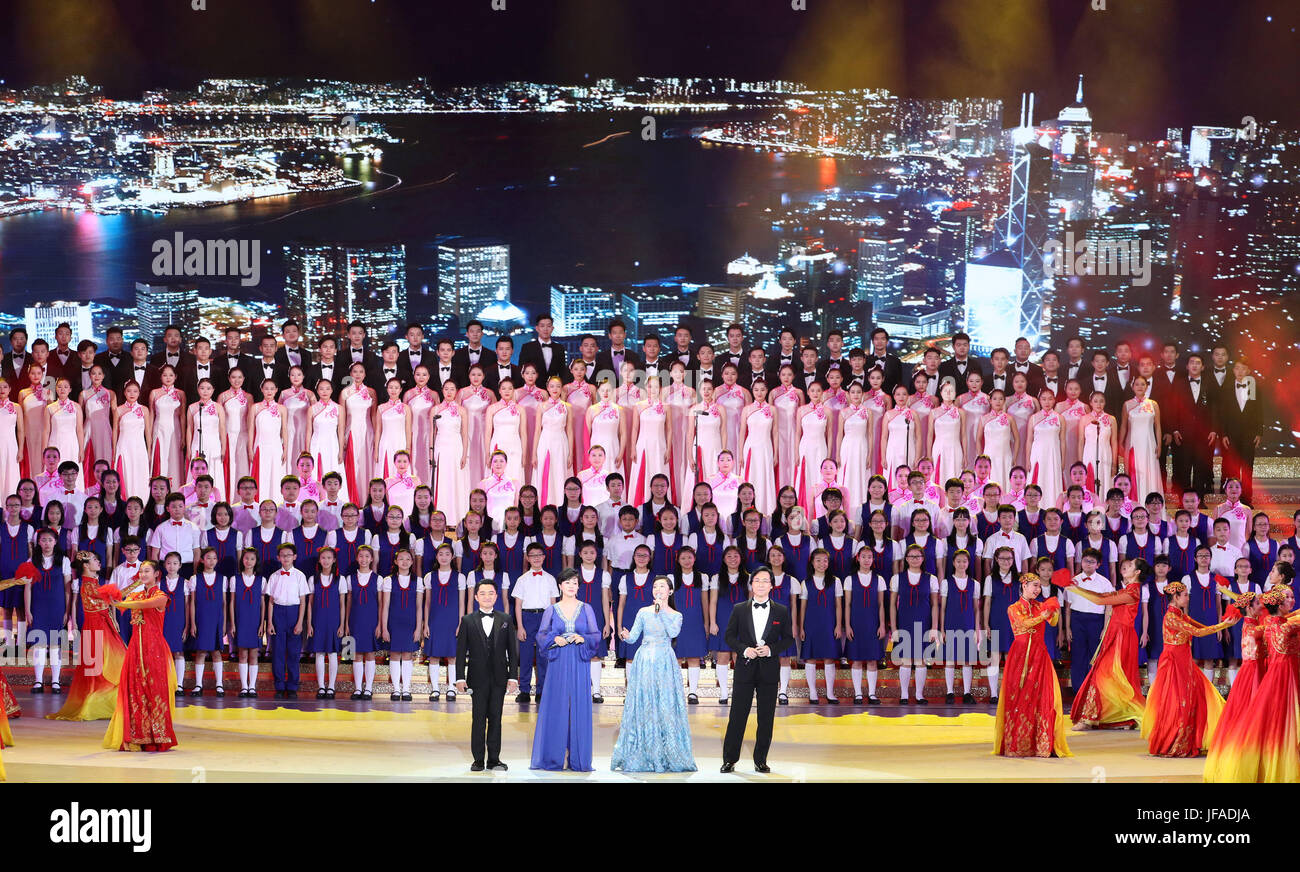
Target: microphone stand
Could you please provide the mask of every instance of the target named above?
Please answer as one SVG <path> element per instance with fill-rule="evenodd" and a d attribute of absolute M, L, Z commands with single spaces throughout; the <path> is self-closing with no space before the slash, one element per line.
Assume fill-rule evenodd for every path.
<path fill-rule="evenodd" d="M 434 497 L 433 509 L 437 509 L 437 495 L 438 463 L 435 443 L 437 438 L 437 422 L 443 415 L 441 413 L 433 415 L 431 428 L 429 452 L 430 452 L 431 476 L 432 480 L 431 487 Z"/>

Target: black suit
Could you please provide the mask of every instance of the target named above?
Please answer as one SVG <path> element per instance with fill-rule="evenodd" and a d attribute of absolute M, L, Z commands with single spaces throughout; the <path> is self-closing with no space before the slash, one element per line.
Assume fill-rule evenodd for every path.
<path fill-rule="evenodd" d="M 743 653 L 746 648 L 757 647 L 751 612 L 754 601 L 750 599 L 737 605 L 732 612 L 724 636 L 728 648 L 734 653 L 735 667 L 733 695 L 723 749 L 723 763 L 738 761 L 752 701 L 757 693 L 757 731 L 753 757 L 757 765 L 765 764 L 771 741 L 780 671 L 780 658 L 777 653 L 786 650 L 794 641 L 789 611 L 784 606 L 769 599 L 769 615 L 762 641 L 772 650 L 771 656 L 747 660 Z"/>
<path fill-rule="evenodd" d="M 66 369 L 63 377 L 67 378 L 71 386 L 70 399 L 75 402 L 79 402 L 83 392 L 83 368 L 78 360 L 77 366 Z M 106 372 L 103 386 L 107 389 L 112 390 L 114 385 Z M 85 375 L 89 376 L 89 369 L 85 369 Z"/>
<path fill-rule="evenodd" d="M 612 352 L 608 350 L 598 351 L 596 358 L 597 372 L 612 372 L 612 380 L 617 385 L 621 385 L 621 366 L 615 364 Z M 639 370 L 642 364 L 641 358 L 630 347 L 624 346 L 623 363 L 630 363 Z M 720 374 L 721 362 L 715 360 L 715 367 Z"/>
<path fill-rule="evenodd" d="M 991 370 L 985 375 L 982 390 L 987 394 L 991 394 L 994 389 L 1001 389 L 1009 398 L 1013 393 L 1012 379 L 1013 373 L 1010 369 L 1003 372 L 1004 379 L 1000 384 L 997 380 L 998 376 Z"/>
<path fill-rule="evenodd" d="M 214 399 L 229 388 L 228 369 L 209 357 L 207 375 L 201 375 L 198 370 L 199 364 L 197 359 L 192 360 L 189 365 L 180 374 L 179 384 L 185 392 L 188 403 L 195 403 L 198 399 L 198 382 L 203 378 L 207 378 L 213 384 L 213 395 Z"/>
<path fill-rule="evenodd" d="M 353 350 L 346 340 L 340 340 L 339 345 L 339 351 L 336 356 L 336 360 L 343 365 L 342 377 L 349 376 L 352 364 L 359 362 L 365 367 L 367 380 L 371 379 L 374 369 L 380 365 L 379 358 L 374 355 L 366 345 L 361 348 L 361 356 L 359 360 L 353 360 Z"/>
<path fill-rule="evenodd" d="M 379 396 L 387 399 L 387 383 L 390 378 L 397 378 L 401 383 L 402 393 L 414 386 L 413 381 L 409 383 L 403 379 L 401 367 L 395 363 L 392 368 L 392 373 L 387 372 L 388 366 L 381 359 L 376 367 L 367 374 L 367 384 L 373 388 Z"/>
<path fill-rule="evenodd" d="M 1061 361 L 1059 373 L 1064 382 L 1072 378 L 1079 379 L 1082 383 L 1082 377 L 1090 377 L 1092 371 L 1092 367 L 1087 355 L 1077 364 L 1071 364 L 1066 355 L 1062 353 L 1060 356 Z M 1072 375 L 1071 370 L 1072 367 L 1076 370 Z"/>
<path fill-rule="evenodd" d="M 847 374 L 850 372 L 851 368 L 847 354 L 842 354 L 839 358 L 833 359 L 820 359 L 817 364 L 816 370 L 818 377 L 823 383 L 827 382 L 826 375 L 832 369 L 838 369 L 844 377 L 842 384 L 847 382 Z"/>
<path fill-rule="evenodd" d="M 81 364 L 75 350 L 69 347 L 66 361 L 60 360 L 58 347 L 50 349 L 47 361 L 48 373 L 56 378 L 68 377 L 69 373 L 79 372 Z"/>
<path fill-rule="evenodd" d="M 470 367 L 475 361 L 471 360 L 469 346 L 460 346 L 455 350 L 452 361 L 457 385 L 463 387 L 468 385 L 468 374 Z M 491 351 L 485 346 L 481 346 L 478 350 L 478 363 L 485 368 L 495 360 L 495 353 Z"/>
<path fill-rule="evenodd" d="M 123 378 L 123 367 L 129 365 L 131 358 L 127 348 L 123 347 L 120 351 L 114 354 L 106 350 L 97 353 L 94 360 L 96 365 L 100 366 L 105 374 L 105 385 L 115 389 Z M 112 361 L 116 356 L 116 364 Z"/>
<path fill-rule="evenodd" d="M 1224 443 L 1222 447 L 1223 462 L 1222 475 L 1224 481 L 1234 477 L 1240 479 L 1243 487 L 1242 501 L 1250 505 L 1253 487 L 1253 465 L 1256 450 L 1254 440 L 1262 435 L 1263 417 L 1261 400 L 1257 394 L 1255 399 L 1245 398 L 1244 406 L 1238 397 L 1234 379 L 1229 379 L 1220 398 L 1219 419 Z M 1255 387 L 1258 391 L 1258 377 Z"/>
<path fill-rule="evenodd" d="M 553 376 L 558 376 L 562 379 L 567 379 L 569 375 L 566 364 L 566 354 L 564 349 L 560 344 L 553 341 L 549 344 L 551 355 L 551 365 L 547 367 L 542 346 L 539 340 L 534 339 L 527 342 L 521 348 L 519 364 L 521 368 L 530 363 L 534 365 L 538 373 L 537 385 L 544 386 L 547 379 Z"/>
<path fill-rule="evenodd" d="M 508 682 L 519 678 L 518 643 L 514 622 L 506 612 L 493 612 L 494 619 L 490 635 L 484 635 L 480 613 L 477 608 L 462 618 L 457 637 L 457 673 L 473 692 L 471 748 L 474 762 L 493 765 L 499 762 L 500 756 L 502 710 Z"/>
<path fill-rule="evenodd" d="M 159 369 L 169 362 L 166 350 L 155 352 L 155 353 L 148 358 L 148 365 L 152 368 Z M 174 366 L 178 375 L 188 364 L 193 362 L 193 354 L 181 348 L 177 355 L 177 362 Z"/>
<path fill-rule="evenodd" d="M 289 370 L 293 364 L 289 357 L 287 347 L 281 346 L 276 350 L 275 357 L 277 365 L 277 370 L 284 373 L 283 382 L 277 381 L 277 385 L 282 391 L 290 386 L 289 377 Z M 306 347 L 300 343 L 295 350 L 301 367 L 304 373 L 304 386 L 311 389 L 311 385 L 307 383 L 307 378 L 310 374 L 310 369 L 312 358 L 311 354 Z"/>
<path fill-rule="evenodd" d="M 1066 395 L 1065 390 L 1068 379 L 1064 375 L 1059 369 L 1054 375 L 1050 376 L 1044 373 L 1039 387 L 1052 390 L 1058 403 L 1063 401 Z"/>
<path fill-rule="evenodd" d="M 956 383 L 959 395 L 967 391 L 966 377 L 972 372 L 978 372 L 983 376 L 986 372 L 983 362 L 973 355 L 968 355 L 965 362 L 965 369 L 961 368 L 956 357 L 942 361 L 938 371 L 941 378 L 952 378 Z"/>
<path fill-rule="evenodd" d="M 261 384 L 268 377 L 272 379 L 278 388 L 282 389 L 288 385 L 288 367 L 275 358 L 271 361 L 269 375 L 266 366 L 266 361 L 259 355 L 254 358 L 248 358 L 244 366 L 246 374 L 245 389 L 256 398 L 262 397 Z"/>
<path fill-rule="evenodd" d="M 1181 437 L 1181 445 L 1175 437 L 1173 448 L 1173 472 L 1175 487 L 1180 493 L 1189 489 L 1197 492 L 1203 497 L 1213 490 L 1213 447 L 1208 441 L 1210 434 L 1219 432 L 1216 418 L 1217 408 L 1208 378 L 1203 373 L 1199 380 L 1199 396 L 1193 396 L 1193 387 L 1188 378 L 1178 381 L 1169 398 L 1170 407 L 1162 416 L 1170 421 L 1170 431 Z"/>
<path fill-rule="evenodd" d="M 1170 434 L 1176 416 L 1172 413 L 1186 384 L 1186 373 L 1175 368 L 1171 371 L 1161 364 L 1152 375 L 1148 396 L 1159 406 L 1162 435 Z M 1163 439 L 1158 458 L 1162 474 L 1167 490 L 1173 482 L 1165 479 L 1166 458 L 1175 458 L 1175 452 L 1172 440 L 1165 443 Z M 1169 377 L 1168 372 L 1173 372 L 1172 382 Z"/>
<path fill-rule="evenodd" d="M 11 384 L 15 398 L 19 390 L 28 386 L 27 371 L 33 359 L 31 351 L 27 349 L 24 353 L 21 364 L 15 365 L 15 360 L 12 352 L 5 353 L 0 364 L 0 374 Z"/>
<path fill-rule="evenodd" d="M 1115 417 L 1117 421 L 1121 420 L 1124 405 L 1131 396 L 1120 387 L 1118 376 L 1107 370 L 1104 386 L 1096 381 L 1094 372 L 1087 373 L 1080 381 L 1082 388 L 1081 398 L 1084 402 L 1088 402 L 1093 392 L 1101 390 L 1105 397 L 1105 411 Z"/>
<path fill-rule="evenodd" d="M 343 381 L 348 374 L 348 367 L 336 356 L 331 366 L 331 370 L 327 377 L 334 389 L 333 395 L 336 399 L 344 386 Z M 313 361 L 308 372 L 306 385 L 315 393 L 318 382 L 326 376 L 323 363 Z"/>
<path fill-rule="evenodd" d="M 1024 374 L 1027 379 L 1027 386 L 1026 393 L 1036 399 L 1043 382 L 1043 371 L 1039 365 L 1033 363 L 1019 364 L 1026 367 Z M 1008 364 L 1008 371 L 1013 378 L 1017 371 L 1017 361 L 1013 358 Z"/>
<path fill-rule="evenodd" d="M 419 350 L 418 357 L 413 357 L 409 348 L 399 353 L 397 366 L 398 370 L 398 377 L 406 384 L 414 385 L 414 371 L 419 365 L 428 368 L 438 360 L 434 349 L 423 345 Z"/>
<path fill-rule="evenodd" d="M 144 377 L 138 400 L 142 405 L 148 406 L 150 392 L 154 389 L 161 386 L 158 369 L 146 365 L 144 371 Z M 122 380 L 115 385 L 119 403 L 124 402 L 124 389 L 129 382 L 140 380 L 135 377 L 136 373 L 134 362 L 128 361 L 122 370 Z"/>
<path fill-rule="evenodd" d="M 484 380 L 483 384 L 495 393 L 499 393 L 501 375 L 497 361 L 495 359 L 484 366 Z M 512 364 L 508 365 L 509 378 L 516 389 L 523 386 L 521 374 L 519 366 Z"/>
<path fill-rule="evenodd" d="M 880 368 L 884 374 L 884 381 L 881 389 L 888 394 L 892 394 L 894 387 L 903 382 L 904 377 L 902 364 L 898 357 L 891 353 L 887 352 L 884 356 L 878 357 L 873 353 L 868 353 L 866 360 L 866 369 Z"/>
<path fill-rule="evenodd" d="M 430 386 L 442 393 L 442 386 L 449 379 L 456 380 L 459 376 L 454 363 L 450 364 L 448 370 L 444 373 L 442 369 L 443 365 L 440 359 L 435 359 L 431 362 L 426 364 L 430 371 Z M 457 389 L 467 387 L 466 383 L 456 381 Z"/>

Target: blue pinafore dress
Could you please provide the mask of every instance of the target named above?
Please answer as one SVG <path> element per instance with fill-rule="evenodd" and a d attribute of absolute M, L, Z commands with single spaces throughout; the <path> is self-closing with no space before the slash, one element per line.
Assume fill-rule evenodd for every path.
<path fill-rule="evenodd" d="M 880 625 L 880 590 L 887 590 L 887 583 L 880 574 L 873 572 L 864 580 L 860 573 L 854 572 L 844 580 L 845 585 L 844 596 L 851 599 L 850 624 L 854 637 L 845 643 L 845 654 L 853 662 L 873 662 L 884 658 L 884 642 L 877 636 Z"/>
<path fill-rule="evenodd" d="M 623 610 L 622 627 L 631 631 L 637 614 L 642 608 L 653 604 L 653 580 L 657 575 L 652 571 L 643 577 L 643 583 L 638 586 L 635 570 L 628 570 L 621 576 L 626 588 Z M 641 643 L 641 639 L 636 641 L 624 641 L 620 643 L 621 656 L 629 660 L 633 659 Z"/>
<path fill-rule="evenodd" d="M 204 571 L 200 570 L 194 577 L 195 589 L 192 593 L 195 619 L 195 650 L 205 652 L 220 651 L 224 634 L 225 600 L 225 587 L 226 577 L 217 570 L 210 580 Z"/>
<path fill-rule="evenodd" d="M 739 575 L 733 584 L 731 580 L 730 573 L 725 569 L 717 575 L 716 601 L 716 616 L 717 634 L 710 636 L 710 651 L 731 653 L 731 648 L 726 644 L 725 635 L 730 616 L 736 605 L 748 598 L 747 582 Z"/>
<path fill-rule="evenodd" d="M 1208 575 L 1208 586 L 1202 584 L 1197 574 L 1193 571 L 1188 578 L 1189 601 L 1187 612 L 1189 617 L 1205 625 L 1211 625 L 1218 622 L 1218 601 L 1221 595 L 1212 572 Z M 1197 637 L 1192 639 L 1192 656 L 1196 659 L 1217 659 L 1224 656 L 1222 643 L 1219 633 L 1207 636 Z"/>
<path fill-rule="evenodd" d="M 263 580 L 260 574 L 249 579 L 240 574 L 233 579 L 234 615 L 235 621 L 234 644 L 236 648 L 259 649 L 263 643 L 259 632 L 262 614 Z"/>
<path fill-rule="evenodd" d="M 947 578 L 945 582 L 947 594 L 943 601 L 944 647 L 944 661 L 960 665 L 978 663 L 979 654 L 975 639 L 976 611 L 980 604 L 977 581 L 968 575 L 964 589 L 958 589 L 957 579 Z"/>
<path fill-rule="evenodd" d="M 339 581 L 340 577 L 337 573 L 328 578 L 329 584 L 322 583 L 322 579 L 314 574 L 309 577 L 312 594 L 312 635 L 306 646 L 307 653 L 341 653 L 342 641 L 338 634 L 340 626 L 340 607 L 341 597 Z"/>
<path fill-rule="evenodd" d="M 417 624 L 418 579 L 413 575 L 405 576 L 406 586 L 401 585 L 402 577 L 395 574 L 390 578 L 390 585 L 387 624 L 389 635 L 388 647 L 391 653 L 405 653 L 417 651 L 418 646 L 413 637 Z"/>
<path fill-rule="evenodd" d="M 769 594 L 770 599 L 785 606 L 793 619 L 795 615 L 795 610 L 792 604 L 791 590 L 796 579 L 788 574 L 782 574 L 781 578 L 773 577 L 773 584 Z M 798 643 L 793 642 L 785 651 L 776 653 L 778 657 L 798 657 Z M 721 624 L 720 631 L 725 632 Z"/>
<path fill-rule="evenodd" d="M 911 573 L 906 570 L 898 574 L 897 629 L 905 634 L 900 641 L 899 656 L 920 663 L 923 659 L 923 653 L 928 641 L 926 637 L 931 627 L 931 589 L 936 580 L 932 574 L 922 571 L 916 584 L 912 582 Z"/>
<path fill-rule="evenodd" d="M 840 640 L 836 639 L 834 633 L 839 602 L 839 598 L 835 596 L 835 580 L 829 573 L 821 578 L 822 588 L 817 586 L 816 580 L 812 575 L 803 585 L 804 591 L 800 598 L 805 612 L 803 618 L 803 631 L 804 637 L 802 654 L 803 660 L 837 660 L 840 655 Z"/>
<path fill-rule="evenodd" d="M 429 635 L 424 644 L 424 653 L 431 658 L 455 658 L 457 651 L 456 631 L 460 620 L 460 603 L 459 576 L 453 571 L 444 576 L 442 570 L 434 569 L 428 576 L 429 589 L 426 593 L 429 603 Z"/>
<path fill-rule="evenodd" d="M 354 573 L 349 582 L 349 632 L 353 639 L 355 653 L 372 653 L 376 651 L 376 638 L 378 634 L 379 602 L 378 581 L 379 577 L 377 573 L 372 572 L 362 581 L 359 573 Z"/>
<path fill-rule="evenodd" d="M 683 578 L 682 583 L 675 588 L 673 598 L 674 607 L 682 616 L 681 629 L 674 643 L 677 658 L 701 658 L 706 656 L 708 652 L 707 632 L 705 627 L 701 588 L 704 575 L 698 571 L 694 571 L 689 578 Z"/>
<path fill-rule="evenodd" d="M 184 634 L 187 618 L 187 608 L 185 586 L 185 580 L 179 576 L 175 579 L 165 578 L 160 581 L 158 588 L 167 595 L 168 600 L 163 617 L 163 635 L 173 656 L 182 654 L 184 649 Z"/>

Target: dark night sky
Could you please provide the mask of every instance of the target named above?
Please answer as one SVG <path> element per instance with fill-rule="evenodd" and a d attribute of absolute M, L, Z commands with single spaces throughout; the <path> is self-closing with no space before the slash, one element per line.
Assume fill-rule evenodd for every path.
<path fill-rule="evenodd" d="M 424 75 L 443 83 L 518 79 L 570 82 L 596 76 L 695 75 L 801 79 L 824 87 L 882 87 L 915 96 L 999 95 L 1011 105 L 1025 88 L 1038 91 L 1043 118 L 1071 100 L 1078 72 L 1086 75 L 1087 99 L 1098 129 L 1153 135 L 1168 125 L 1236 124 L 1243 114 L 1294 122 L 1300 100 L 1300 5 L 1292 0 L 1105 0 L 1105 11 L 1094 11 L 1094 0 L 806 0 L 808 11 L 792 11 L 789 0 L 506 0 L 506 12 L 492 11 L 491 0 L 208 0 L 207 11 L 193 12 L 190 0 L 2 0 L 6 25 L 0 35 L 0 73 L 10 84 L 25 85 L 79 72 L 104 85 L 112 96 L 136 97 L 147 86 L 187 86 L 207 76 L 319 76 L 367 81 Z"/>

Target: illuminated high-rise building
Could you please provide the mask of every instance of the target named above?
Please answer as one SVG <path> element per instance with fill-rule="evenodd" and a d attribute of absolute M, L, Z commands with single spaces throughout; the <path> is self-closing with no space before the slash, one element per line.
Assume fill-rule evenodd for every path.
<path fill-rule="evenodd" d="M 940 213 L 938 226 L 937 255 L 942 273 L 939 283 L 943 297 L 932 302 L 948 306 L 960 302 L 964 285 L 965 265 L 968 260 L 977 259 L 985 253 L 984 211 L 971 202 L 960 201 Z"/>
<path fill-rule="evenodd" d="M 56 327 L 65 323 L 71 328 L 72 334 L 70 345 L 75 349 L 80 340 L 93 339 L 92 314 L 90 303 L 57 301 L 26 306 L 24 312 L 25 327 L 30 338 L 42 337 L 53 343 Z"/>
<path fill-rule="evenodd" d="M 461 237 L 448 237 L 438 242 L 438 314 L 456 316 L 462 328 L 490 305 L 500 300 L 510 303 L 510 255 L 509 246 L 497 240 Z"/>
<path fill-rule="evenodd" d="M 892 308 L 902 305 L 904 280 L 902 267 L 906 249 L 903 237 L 886 234 L 882 236 L 866 236 L 859 239 L 857 279 L 854 290 L 853 304 L 869 303 L 873 310 Z"/>
<path fill-rule="evenodd" d="M 1016 339 L 1022 335 L 1023 315 L 1024 273 L 1020 262 L 1009 249 L 1000 249 L 979 260 L 968 263 L 965 270 L 964 302 L 966 317 L 966 332 L 971 336 L 972 348 L 982 354 L 987 354 L 995 347 L 1012 348 Z M 1036 337 L 1029 337 L 1032 343 Z"/>
<path fill-rule="evenodd" d="M 285 270 L 285 309 L 287 316 L 298 321 L 305 338 L 312 343 L 326 336 L 343 336 L 350 322 L 361 322 L 374 337 L 391 334 L 407 320 L 406 277 L 406 254 L 404 245 L 355 246 L 294 243 L 284 246 Z"/>
<path fill-rule="evenodd" d="M 1264 195 L 1254 229 L 1249 235 L 1249 244 L 1246 251 L 1247 273 L 1255 277 L 1260 291 L 1272 295 L 1300 294 L 1300 192 L 1289 186 L 1278 186 L 1276 190 L 1270 190 Z"/>
<path fill-rule="evenodd" d="M 137 282 L 135 286 L 135 298 L 140 338 L 146 339 L 151 349 L 160 348 L 165 327 L 174 324 L 181 327 L 183 333 L 191 338 L 196 337 L 200 322 L 199 289 L 193 285 L 161 285 Z"/>
<path fill-rule="evenodd" d="M 1092 199 L 1094 176 L 1091 158 L 1092 120 L 1087 108 L 1083 103 L 1083 78 L 1080 74 L 1075 103 L 1062 109 L 1056 120 L 1057 135 L 1053 140 L 1053 154 L 1052 197 L 1063 205 L 1066 220 L 1084 220 L 1092 215 Z"/>
<path fill-rule="evenodd" d="M 598 287 L 563 285 L 552 285 L 550 292 L 550 311 L 553 321 L 554 331 L 557 336 L 573 336 L 586 333 L 603 334 L 606 324 L 617 316 L 616 295 L 613 291 Z"/>
<path fill-rule="evenodd" d="M 1049 232 L 1049 194 L 1052 166 L 1052 152 L 1034 141 L 1033 118 L 1033 94 L 1027 94 L 1022 100 L 1020 125 L 1012 131 L 1013 145 L 1008 210 L 998 221 L 999 242 L 1009 253 L 1022 272 L 1022 288 L 1015 296 L 1017 334 L 1026 337 L 1034 349 L 1044 349 L 1050 336 L 1051 280 L 1044 272 L 1044 249 Z M 968 263 L 966 287 L 966 313 L 968 329 L 976 316 L 971 307 L 971 283 Z"/>
<path fill-rule="evenodd" d="M 679 280 L 635 285 L 622 291 L 621 298 L 623 317 L 631 340 L 640 341 L 649 335 L 658 335 L 664 343 L 668 343 L 674 331 L 687 318 L 693 314 L 696 304 L 692 286 L 684 286 Z"/>

